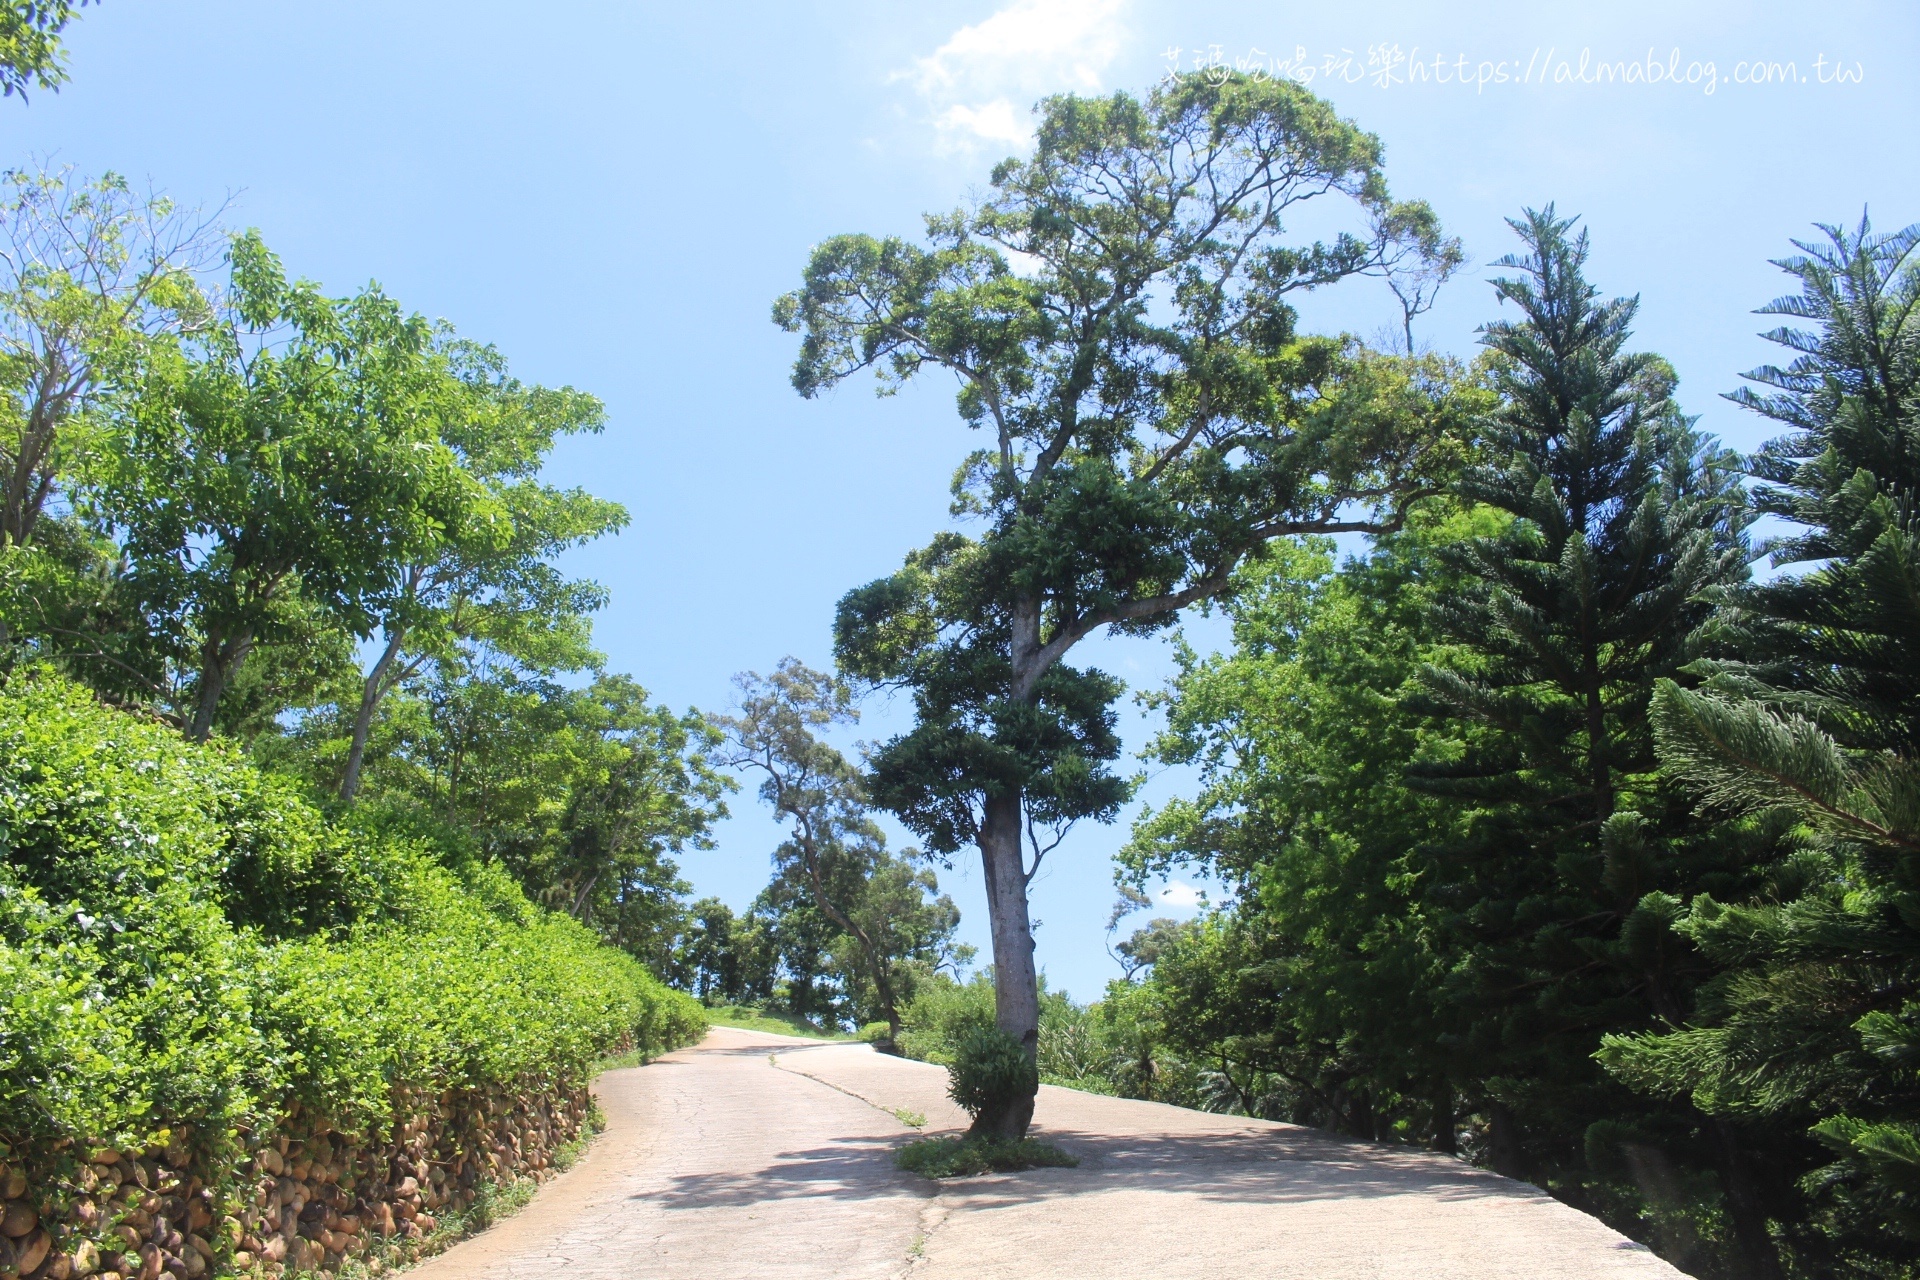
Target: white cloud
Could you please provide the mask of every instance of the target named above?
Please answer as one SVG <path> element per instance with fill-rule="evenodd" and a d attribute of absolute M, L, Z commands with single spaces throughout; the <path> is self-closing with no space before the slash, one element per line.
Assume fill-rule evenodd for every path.
<path fill-rule="evenodd" d="M 955 31 L 936 51 L 897 76 L 912 82 L 927 102 L 944 144 L 965 150 L 987 143 L 1023 146 L 1032 138 L 1027 111 L 1036 97 L 1060 91 L 1095 92 L 1103 87 L 1105 72 L 1120 54 L 1125 34 L 1119 17 L 1127 0 L 1016 0 L 983 20 Z"/>
<path fill-rule="evenodd" d="M 950 106 L 935 118 L 936 127 L 944 133 L 958 132 L 975 136 L 982 140 L 1007 142 L 1017 147 L 1024 146 L 1032 136 L 1031 128 L 1020 116 L 1012 102 L 1007 99 L 997 99 L 976 107 L 962 104 Z"/>
<path fill-rule="evenodd" d="M 1195 910 L 1202 904 L 1204 897 L 1201 891 L 1193 886 L 1180 882 L 1171 882 L 1162 888 L 1157 896 L 1161 905 L 1181 910 Z"/>

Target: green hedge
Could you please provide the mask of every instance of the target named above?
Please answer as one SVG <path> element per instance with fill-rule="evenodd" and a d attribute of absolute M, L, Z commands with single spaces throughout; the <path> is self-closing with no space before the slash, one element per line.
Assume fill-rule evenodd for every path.
<path fill-rule="evenodd" d="M 634 959 L 598 944 L 582 926 L 534 907 L 499 869 L 448 870 L 426 851 L 331 823 L 287 784 L 256 771 L 232 748 L 191 746 L 169 727 L 100 706 L 87 692 L 47 673 L 16 674 L 0 691 L 0 1142 L 29 1161 L 79 1142 L 138 1148 L 186 1136 L 213 1168 L 299 1103 L 343 1132 L 380 1136 L 392 1120 L 393 1094 L 506 1084 L 529 1093 L 578 1084 L 601 1056 L 626 1049 L 660 1052 L 698 1037 L 705 1019 L 695 1001 L 664 988 Z"/>

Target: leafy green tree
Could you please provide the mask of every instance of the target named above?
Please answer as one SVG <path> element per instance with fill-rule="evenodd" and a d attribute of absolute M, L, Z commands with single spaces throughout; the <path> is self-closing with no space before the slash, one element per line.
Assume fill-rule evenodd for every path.
<path fill-rule="evenodd" d="M 595 584 L 564 577 L 551 561 L 564 550 L 625 525 L 625 508 L 577 490 L 560 490 L 538 480 L 539 469 L 558 436 L 600 431 L 605 418 L 599 400 L 569 388 L 529 387 L 509 377 L 496 350 L 447 337 L 440 350 L 451 385 L 450 408 L 440 419 L 442 441 L 480 493 L 458 526 L 442 530 L 439 539 L 421 544 L 412 562 L 396 568 L 367 604 L 380 638 L 372 660 L 360 678 L 338 791 L 350 803 L 358 791 L 373 722 L 384 697 L 432 661 L 447 658 L 462 641 L 477 638 L 532 668 L 550 672 L 590 665 L 585 616 L 604 602 L 604 592 Z"/>
<path fill-rule="evenodd" d="M 749 929 L 741 939 L 742 950 L 759 961 L 741 964 L 749 992 L 770 1006 L 824 1026 L 838 1026 L 853 1018 L 845 999 L 845 991 L 833 959 L 834 942 L 840 931 L 815 905 L 809 886 L 799 877 L 775 875 L 755 899 L 747 916 Z M 756 989 L 754 981 L 764 979 L 764 989 Z"/>
<path fill-rule="evenodd" d="M 1698 650 L 1694 635 L 1709 618 L 1708 594 L 1746 580 L 1748 511 L 1735 459 L 1694 430 L 1672 402 L 1673 374 L 1657 357 L 1626 351 L 1636 300 L 1603 301 L 1584 275 L 1589 240 L 1549 206 L 1512 223 L 1527 249 L 1496 264 L 1514 272 L 1493 283 L 1521 316 L 1483 329 L 1501 409 L 1490 420 L 1486 465 L 1468 470 L 1458 494 L 1509 519 L 1497 534 L 1466 540 L 1445 555 L 1470 586 L 1438 604 L 1437 622 L 1453 653 L 1420 673 L 1441 725 L 1465 727 L 1451 755 L 1415 764 L 1411 780 L 1460 808 L 1465 830 L 1421 860 L 1437 927 L 1448 936 L 1450 994 L 1474 1073 L 1466 1085 L 1491 1117 L 1489 1160 L 1498 1171 L 1532 1178 L 1577 1202 L 1603 1208 L 1608 1195 L 1638 1195 L 1607 1153 L 1632 1145 L 1717 1176 L 1730 1250 L 1742 1275 L 1779 1275 L 1760 1182 L 1769 1161 L 1739 1127 L 1633 1104 L 1591 1060 L 1601 1032 L 1682 1023 L 1710 966 L 1670 927 L 1692 893 L 1747 894 L 1761 889 L 1769 850 L 1764 833 L 1709 832 L 1657 777 L 1648 707 L 1657 681 L 1677 675 Z M 1669 1252 L 1687 1252 L 1694 1222 L 1668 1240 Z"/>
<path fill-rule="evenodd" d="M 1280 544 L 1266 562 L 1242 569 L 1239 592 L 1223 606 L 1234 627 L 1231 652 L 1205 659 L 1180 646 L 1179 673 L 1159 702 L 1168 724 L 1152 750 L 1164 762 L 1197 765 L 1205 785 L 1198 796 L 1143 813 L 1120 862 L 1133 879 L 1190 865 L 1227 882 L 1235 906 L 1202 923 L 1146 938 L 1155 965 L 1148 983 L 1158 1044 L 1216 1074 L 1232 1108 L 1373 1137 L 1402 1136 L 1453 1149 L 1457 1071 L 1447 1046 L 1448 1016 L 1440 985 L 1446 959 L 1437 950 L 1413 857 L 1455 830 L 1444 804 L 1407 786 L 1406 769 L 1427 747 L 1426 724 L 1402 703 L 1423 661 L 1440 655 L 1431 609 L 1465 583 L 1440 563 L 1438 548 L 1501 526 L 1492 513 L 1430 510 L 1334 573 L 1330 545 L 1321 539 Z"/>
<path fill-rule="evenodd" d="M 898 1036 L 902 1008 L 911 997 L 916 971 L 928 972 L 958 924 L 958 913 L 949 898 L 938 896 L 934 874 L 889 853 L 880 827 L 872 820 L 858 770 L 840 752 L 816 736 L 822 730 L 858 720 L 845 683 L 788 658 L 768 677 L 749 674 L 736 678 L 740 691 L 739 714 L 714 719 L 729 738 L 725 764 L 760 775 L 760 796 L 790 828 L 789 838 L 774 852 L 775 881 L 786 881 L 843 936 L 831 947 L 855 1016 L 870 1009 Z"/>
<path fill-rule="evenodd" d="M 934 871 L 883 849 L 876 852 L 849 916 L 859 933 L 844 932 L 835 940 L 830 954 L 850 1004 L 854 1024 L 863 1026 L 876 1021 L 887 1021 L 890 1035 L 898 1034 L 902 1003 L 910 1000 L 917 987 L 956 954 L 952 939 L 960 920 L 958 908 L 939 888 Z M 893 960 L 886 968 L 887 985 L 883 991 L 876 976 L 877 967 L 867 962 L 867 947 Z"/>
<path fill-rule="evenodd" d="M 1920 848 L 1920 511 L 1920 226 L 1877 236 L 1865 220 L 1851 233 L 1834 226 L 1779 264 L 1801 287 L 1761 310 L 1791 320 L 1767 336 L 1796 354 L 1786 367 L 1763 366 L 1733 399 L 1789 428 L 1753 459 L 1755 505 L 1800 527 L 1772 545 L 1774 564 L 1806 569 L 1725 593 L 1711 677 L 1701 689 L 1663 683 L 1653 708 L 1661 761 L 1700 796 L 1707 809 L 1796 824 L 1799 848 L 1782 866 L 1774 892 L 1744 898 L 1697 894 L 1674 927 L 1724 969 L 1683 1024 L 1610 1037 L 1601 1058 L 1617 1077 L 1653 1095 L 1682 1098 L 1723 1123 L 1762 1124 L 1787 1134 L 1809 1131 L 1821 1146 L 1785 1151 L 1781 1164 L 1802 1193 L 1777 1204 L 1778 1235 L 1796 1275 L 1910 1276 L 1920 1259 Z"/>
<path fill-rule="evenodd" d="M 1404 215 L 1386 220 L 1380 229 L 1385 247 L 1379 269 L 1401 310 L 1404 353 L 1411 358 L 1416 352 L 1413 322 L 1433 307 L 1440 289 L 1466 265 L 1468 258 L 1460 239 L 1443 235 L 1437 224 L 1421 215 Z"/>
<path fill-rule="evenodd" d="M 534 900 L 579 920 L 664 975 L 674 973 L 673 947 L 685 924 L 678 856 L 711 847 L 711 827 L 726 811 L 723 797 L 730 783 L 716 768 L 717 734 L 698 713 L 677 714 L 648 700 L 648 693 L 629 678 L 600 672 L 583 688 L 522 668 L 479 645 L 443 663 L 390 698 L 369 761 L 361 804 L 363 821 L 410 830 L 442 848 L 450 860 L 474 859 L 506 866 Z M 311 759 L 312 740 L 294 736 L 289 753 Z M 312 732 L 335 744 L 338 722 L 322 722 Z"/>
<path fill-rule="evenodd" d="M 1151 968 L 1176 940 L 1185 927 L 1181 921 L 1168 917 L 1155 917 L 1116 945 L 1115 951 L 1123 969 L 1124 978 L 1130 981 Z"/>
<path fill-rule="evenodd" d="M 1448 503 L 1434 503 L 1335 573 L 1324 546 L 1295 545 L 1240 573 L 1232 653 L 1205 661 L 1183 653 L 1159 754 L 1201 766 L 1206 790 L 1144 817 L 1124 858 L 1134 876 L 1199 863 L 1233 888 L 1232 906 L 1164 949 L 1135 996 L 1158 1052 L 1203 1068 L 1198 1089 L 1209 1104 L 1453 1149 L 1539 1184 L 1641 1237 L 1700 1274 L 1777 1275 L 1767 1228 L 1781 1184 L 1772 1134 L 1622 1091 L 1590 1061 L 1605 1032 L 1681 1025 L 1719 964 L 1669 927 L 1691 894 L 1748 895 L 1778 889 L 1778 826 L 1703 821 L 1657 774 L 1647 710 L 1652 690 L 1711 642 L 1708 594 L 1744 581 L 1746 512 L 1736 466 L 1677 413 L 1663 364 L 1625 351 L 1632 302 L 1603 303 L 1583 277 L 1584 240 L 1548 211 L 1518 224 L 1530 250 L 1496 286 L 1523 314 L 1487 330 L 1485 437 Z"/>
<path fill-rule="evenodd" d="M 367 760 L 361 801 L 379 811 L 376 816 L 441 830 L 461 855 L 487 860 L 532 858 L 536 850 L 550 846 L 573 779 L 580 776 L 592 746 L 574 730 L 579 708 L 559 673 L 530 672 L 483 644 L 472 644 L 431 667 L 385 704 Z M 300 726 L 335 744 L 339 742 L 339 721 L 332 718 Z M 319 754 L 304 740 L 300 754 L 310 760 Z"/>
<path fill-rule="evenodd" d="M 946 532 L 892 576 L 849 593 L 836 616 L 836 659 L 850 676 L 912 689 L 918 724 L 872 757 L 871 793 L 945 858 L 971 842 L 981 850 L 992 926 L 998 1025 L 1035 1054 L 1039 1007 L 1026 888 L 1041 853 L 1068 823 L 1115 815 L 1129 788 L 1109 767 L 1119 750 L 1111 707 L 1119 682 L 1062 663 L 1072 646 L 1102 627 L 1139 635 L 1167 627 L 1185 606 L 1228 590 L 1235 566 L 1280 535 L 1387 528 L 1450 461 L 1448 390 L 1431 364 L 1375 357 L 1346 341 L 1297 337 L 1289 294 L 1381 268 L 1391 245 L 1433 219 L 1424 207 L 1389 202 L 1377 143 L 1294 83 L 1189 77 L 1147 96 L 1043 101 L 1034 155 L 995 167 L 989 192 L 973 211 L 928 218 L 928 245 L 861 235 L 833 236 L 815 249 L 801 288 L 776 303 L 775 320 L 803 337 L 793 385 L 809 397 L 872 367 L 886 390 L 932 367 L 957 376 L 961 417 L 990 437 L 957 471 L 954 511 L 984 526 L 977 540 Z M 1333 192 L 1348 199 L 1367 230 L 1326 243 L 1288 244 L 1282 224 L 1302 202 Z M 1031 1118 L 1031 1095 L 989 1119 L 988 1127 L 1018 1137 Z"/>
<path fill-rule="evenodd" d="M 163 706 L 168 698 L 168 655 L 127 585 L 127 562 L 117 546 L 81 520 L 60 512 L 37 520 L 32 545 L 0 549 L 0 662 L 13 669 L 45 663 L 88 685 L 104 701 L 121 708 Z"/>
<path fill-rule="evenodd" d="M 370 631 L 369 607 L 401 565 L 415 562 L 463 520 L 474 489 L 441 439 L 439 419 L 452 408 L 427 324 L 372 288 L 346 301 L 324 298 L 312 284 L 288 282 L 279 262 L 253 234 L 232 241 L 230 300 L 216 323 L 147 358 L 137 383 L 117 389 L 112 442 L 104 449 L 87 501 L 123 543 L 137 597 L 187 669 L 190 707 L 181 717 L 191 738 L 207 738 L 232 678 L 256 645 L 292 633 L 306 608 L 316 610 L 350 635 Z"/>
<path fill-rule="evenodd" d="M 711 849 L 710 825 L 726 813 L 722 797 L 727 785 L 712 759 L 720 744 L 718 732 L 695 712 L 682 716 L 646 703 L 647 692 L 627 677 L 602 675 L 572 702 L 574 730 L 590 748 L 583 769 L 570 779 L 556 842 L 516 866 L 523 879 L 568 912 L 623 947 L 660 965 L 684 885 L 673 879 L 674 857 L 689 849 Z"/>
<path fill-rule="evenodd" d="M 743 971 L 746 936 L 732 909 L 716 897 L 698 899 L 687 908 L 687 924 L 676 952 L 676 965 L 688 990 L 709 1004 L 721 999 L 736 1001 L 743 999 L 750 976 Z"/>
<path fill-rule="evenodd" d="M 55 92 L 69 78 L 63 64 L 63 47 L 60 38 L 68 25 L 89 0 L 8 0 L 0 6 L 0 96 L 20 95 L 24 102 L 29 85 Z"/>
<path fill-rule="evenodd" d="M 298 592 L 297 587 L 281 601 L 270 643 L 256 645 L 244 663 L 233 671 L 214 714 L 213 731 L 247 745 L 250 754 L 264 763 L 270 753 L 261 751 L 263 740 L 280 737 L 286 716 L 300 716 L 329 695 L 355 668 L 354 637 L 341 627 L 337 619 Z M 148 644 L 157 650 L 171 647 L 171 636 L 163 632 L 149 637 Z"/>
<path fill-rule="evenodd" d="M 8 419 L 0 435 L 0 548 L 27 546 L 67 464 L 66 454 L 85 441 L 68 441 L 111 378 L 132 376 L 150 342 L 202 328 L 211 321 L 210 305 L 200 286 L 199 274 L 216 260 L 220 241 L 209 221 L 156 193 L 137 194 L 120 174 L 89 181 L 66 169 L 11 169 L 0 175 L 0 383 L 4 385 Z M 7 16 L 0 16 L 0 49 L 5 49 Z"/>

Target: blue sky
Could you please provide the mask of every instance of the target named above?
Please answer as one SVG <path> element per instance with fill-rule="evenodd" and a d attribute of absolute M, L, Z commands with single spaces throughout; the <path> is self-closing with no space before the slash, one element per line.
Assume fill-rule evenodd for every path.
<path fill-rule="evenodd" d="M 794 346 L 767 321 L 770 300 L 794 284 L 810 245 L 837 231 L 915 232 L 921 212 L 962 204 L 998 158 L 1022 148 L 1031 101 L 1046 92 L 1145 89 L 1173 65 L 1249 65 L 1301 78 L 1385 142 L 1392 188 L 1431 201 L 1475 259 L 1418 335 L 1441 349 L 1470 353 L 1476 326 L 1496 313 L 1484 266 L 1512 247 L 1502 219 L 1546 200 L 1585 217 L 1594 237 L 1593 278 L 1607 291 L 1642 295 L 1639 340 L 1677 365 L 1684 404 L 1735 446 L 1758 443 L 1758 425 L 1717 397 L 1770 353 L 1749 310 L 1785 290 L 1772 259 L 1819 221 L 1854 221 L 1867 206 L 1883 228 L 1920 220 L 1920 173 L 1911 126 L 1920 116 L 1920 10 L 1909 3 L 1257 4 L 1090 0 L 721 4 L 264 3 L 105 0 L 72 29 L 70 86 L 0 106 L 8 163 L 35 156 L 149 180 L 190 205 L 232 199 L 230 222 L 258 227 L 292 270 L 342 292 L 374 278 L 407 305 L 500 346 L 523 378 L 590 389 L 609 404 L 609 431 L 561 450 L 551 475 L 627 504 L 633 526 L 572 560 L 614 592 L 596 633 L 610 660 L 674 706 L 724 707 L 734 671 L 769 668 L 785 654 L 827 665 L 832 604 L 846 589 L 886 572 L 946 521 L 948 475 L 968 446 L 947 386 L 933 380 L 886 401 L 857 386 L 805 403 L 785 383 Z M 1035 884 L 1040 959 L 1054 983 L 1087 999 L 1116 971 L 1101 943 L 1123 822 L 1074 832 Z M 764 881 L 776 831 L 744 793 L 715 850 L 685 859 L 693 886 L 744 907 Z M 1394 316 L 1383 288 L 1352 286 L 1308 302 L 1308 324 L 1371 334 Z M 1098 643 L 1087 657 L 1144 689 L 1166 678 L 1166 649 L 1158 642 Z M 986 931 L 977 871 L 944 874 L 983 953 Z M 863 734 L 878 737 L 903 722 L 899 707 L 871 706 Z M 1146 788 L 1147 802 L 1192 785 L 1190 777 L 1161 773 Z M 1151 724 L 1128 711 L 1129 744 L 1143 744 Z M 1219 626 L 1200 622 L 1196 642 L 1217 643 Z"/>

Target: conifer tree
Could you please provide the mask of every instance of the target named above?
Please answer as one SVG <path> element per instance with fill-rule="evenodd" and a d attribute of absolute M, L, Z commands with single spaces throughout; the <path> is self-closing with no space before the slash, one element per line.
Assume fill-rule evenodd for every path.
<path fill-rule="evenodd" d="M 1617 1077 L 1652 1094 L 1684 1097 L 1712 1116 L 1750 1117 L 1784 1131 L 1810 1132 L 1826 1151 L 1795 1170 L 1810 1201 L 1785 1207 L 1777 1230 L 1798 1274 L 1911 1275 L 1920 1257 L 1920 858 L 1920 516 L 1920 226 L 1876 236 L 1864 218 L 1854 233 L 1823 226 L 1828 243 L 1795 243 L 1803 253 L 1777 262 L 1802 288 L 1761 311 L 1811 322 L 1812 330 L 1784 326 L 1765 335 L 1798 354 L 1786 367 L 1761 367 L 1732 399 L 1791 428 L 1753 458 L 1756 506 L 1803 526 L 1771 547 L 1775 566 L 1812 563 L 1812 570 L 1730 592 L 1715 637 L 1736 656 L 1715 662 L 1703 689 L 1662 684 L 1653 712 L 1661 760 L 1715 809 L 1797 822 L 1804 848 L 1782 864 L 1777 894 L 1733 904 L 1699 895 L 1677 928 L 1729 971 L 1704 993 L 1696 1017 L 1681 1030 L 1610 1038 L 1602 1058 Z"/>
<path fill-rule="evenodd" d="M 1686 804 L 1658 784 L 1648 710 L 1657 680 L 1678 673 L 1691 655 L 1689 638 L 1709 615 L 1701 593 L 1745 579 L 1747 514 L 1734 458 L 1696 431 L 1673 401 L 1674 373 L 1659 357 L 1626 350 L 1637 299 L 1603 301 L 1584 275 L 1589 239 L 1550 206 L 1511 223 L 1527 249 L 1494 265 L 1511 270 L 1494 285 L 1522 314 L 1484 327 L 1501 408 L 1487 425 L 1487 464 L 1467 474 L 1459 496 L 1507 517 L 1499 533 L 1459 542 L 1446 555 L 1473 587 L 1439 605 L 1437 621 L 1453 652 L 1422 670 L 1427 704 L 1452 747 L 1410 769 L 1412 783 L 1461 805 L 1465 836 L 1426 855 L 1427 898 L 1447 935 L 1457 1036 L 1477 1078 L 1455 1083 L 1490 1119 L 1490 1158 L 1496 1170 L 1532 1179 L 1587 1207 L 1654 1217 L 1619 1153 L 1652 1149 L 1721 1183 L 1745 1275 L 1776 1275 L 1741 1135 L 1694 1126 L 1687 1115 L 1634 1101 L 1592 1062 L 1601 1031 L 1679 1024 L 1706 969 L 1669 926 L 1692 891 L 1737 892 L 1751 881 L 1738 840 L 1705 841 Z"/>

